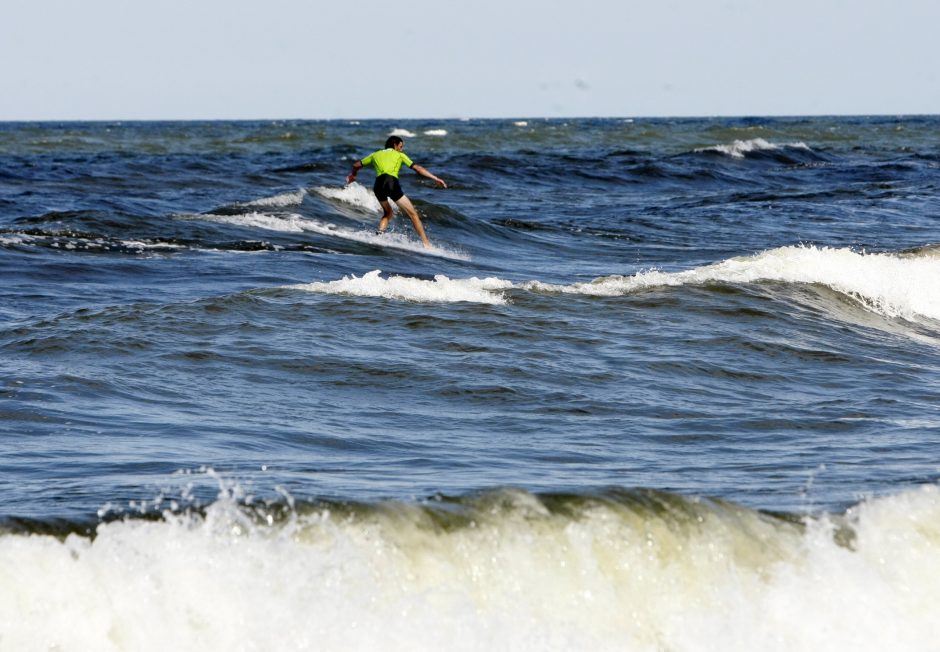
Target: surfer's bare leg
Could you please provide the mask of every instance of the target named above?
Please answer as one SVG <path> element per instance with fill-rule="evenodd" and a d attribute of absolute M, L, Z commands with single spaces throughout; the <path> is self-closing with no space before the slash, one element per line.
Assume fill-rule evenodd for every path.
<path fill-rule="evenodd" d="M 403 195 L 402 197 L 396 200 L 396 204 L 408 215 L 425 248 L 431 249 L 431 245 L 424 231 L 423 225 L 417 212 L 413 205 L 407 197 Z"/>
<path fill-rule="evenodd" d="M 379 202 L 383 209 L 383 214 L 378 226 L 378 233 L 384 233 L 388 226 L 393 213 L 392 208 L 388 200 Z"/>

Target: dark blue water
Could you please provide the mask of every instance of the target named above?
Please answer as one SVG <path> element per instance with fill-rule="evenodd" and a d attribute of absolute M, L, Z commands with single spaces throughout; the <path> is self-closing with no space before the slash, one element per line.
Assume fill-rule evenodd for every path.
<path fill-rule="evenodd" d="M 151 499 L 185 473 L 207 466 L 266 495 L 279 485 L 300 497 L 368 500 L 466 494 L 501 486 L 546 493 L 637 487 L 733 500 L 753 507 L 789 511 L 844 508 L 860 498 L 936 481 L 940 450 L 939 239 L 940 119 L 925 117 L 702 120 L 581 120 L 478 121 L 3 124 L 0 128 L 0 356 L 3 515 L 35 519 L 85 517 L 103 506 Z M 378 148 L 393 129 L 406 130 L 406 153 L 450 183 L 446 191 L 405 170 L 401 177 L 437 249 L 426 256 L 406 218 L 396 217 L 391 235 L 379 237 L 369 170 L 349 189 L 342 184 L 351 162 Z M 710 266 L 736 259 L 741 269 L 712 272 Z M 347 276 L 355 287 L 331 287 Z"/>
<path fill-rule="evenodd" d="M 722 650 L 936 649 L 940 536 L 940 117 L 850 118 L 0 124 L 0 649 L 148 650 L 231 649 L 699 650 L 703 640 Z M 435 248 L 426 252 L 403 216 L 381 237 L 369 170 L 344 188 L 351 162 L 380 147 L 391 132 L 404 133 L 409 156 L 448 182 L 446 191 L 405 170 L 401 177 Z"/>

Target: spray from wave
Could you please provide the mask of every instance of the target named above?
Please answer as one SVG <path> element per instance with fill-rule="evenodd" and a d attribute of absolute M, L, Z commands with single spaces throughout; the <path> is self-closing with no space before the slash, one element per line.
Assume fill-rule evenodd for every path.
<path fill-rule="evenodd" d="M 534 495 L 512 489 L 443 503 L 311 506 L 285 509 L 244 505 L 229 491 L 201 512 L 165 513 L 161 519 L 128 519 L 99 524 L 93 536 L 0 535 L 0 633 L 4 649 L 147 650 L 246 649 L 289 650 L 676 650 L 931 650 L 940 636 L 935 606 L 940 600 L 940 492 L 932 485 L 923 489 L 862 503 L 843 516 L 780 518 L 721 501 L 689 499 L 651 491 L 618 491 L 594 496 Z"/>

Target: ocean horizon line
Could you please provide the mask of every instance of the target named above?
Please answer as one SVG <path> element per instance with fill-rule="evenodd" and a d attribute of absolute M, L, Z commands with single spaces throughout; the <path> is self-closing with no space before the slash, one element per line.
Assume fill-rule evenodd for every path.
<path fill-rule="evenodd" d="M 362 117 L 335 117 L 331 118 L 299 117 L 249 117 L 229 118 L 225 117 L 161 118 L 20 118 L 0 119 L 0 124 L 47 124 L 158 123 L 210 123 L 215 122 L 232 124 L 262 122 L 323 123 L 350 122 L 404 122 L 445 121 L 449 122 L 472 121 L 484 122 L 524 120 L 547 121 L 582 120 L 743 120 L 762 119 L 789 120 L 811 119 L 856 118 L 884 119 L 888 118 L 909 119 L 939 117 L 940 113 L 900 113 L 887 112 L 883 113 L 846 113 L 792 114 L 788 113 L 752 114 L 744 113 L 738 114 L 610 115 L 575 115 L 557 116 L 535 115 L 472 116 Z"/>

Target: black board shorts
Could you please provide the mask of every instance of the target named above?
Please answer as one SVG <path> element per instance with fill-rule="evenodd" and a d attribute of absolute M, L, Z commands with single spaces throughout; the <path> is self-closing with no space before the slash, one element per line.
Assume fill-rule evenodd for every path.
<path fill-rule="evenodd" d="M 390 199 L 397 202 L 404 194 L 400 184 L 399 179 L 388 174 L 382 174 L 377 177 L 373 187 L 374 193 L 380 202 Z"/>

